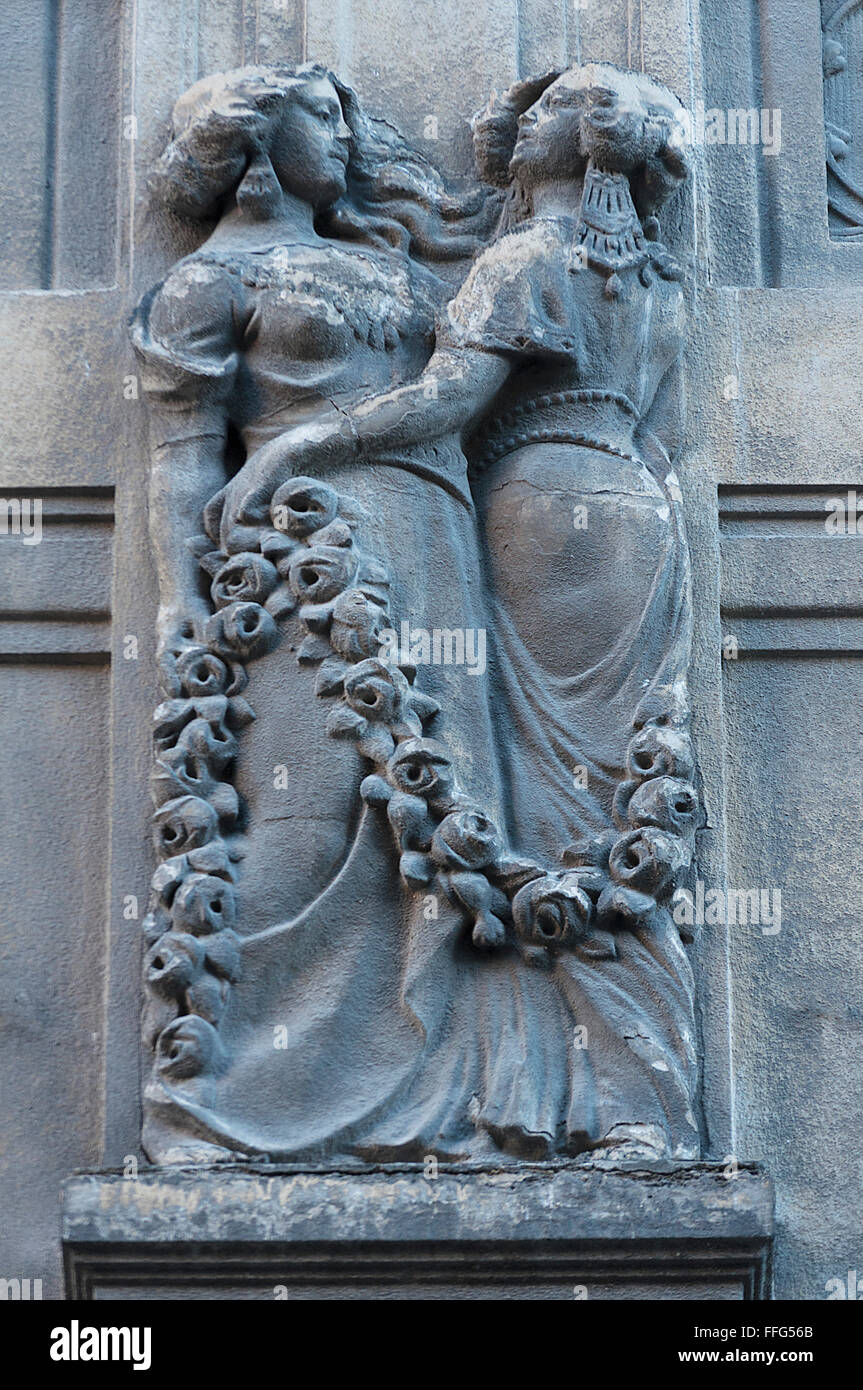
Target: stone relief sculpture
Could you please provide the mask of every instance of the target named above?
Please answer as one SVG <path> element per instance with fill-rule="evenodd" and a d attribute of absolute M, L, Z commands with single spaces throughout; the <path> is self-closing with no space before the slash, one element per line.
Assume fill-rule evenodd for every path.
<path fill-rule="evenodd" d="M 164 699 L 155 713 L 154 829 L 159 857 L 146 924 L 144 1035 L 153 1066 L 145 1090 L 144 1148 L 157 1163 L 260 1159 L 309 1163 L 444 1160 L 485 1164 L 589 1153 L 603 1158 L 697 1157 L 697 1056 L 692 973 L 670 903 L 691 865 L 700 811 L 688 728 L 689 566 L 673 460 L 681 443 L 682 270 L 659 239 L 658 211 L 688 174 L 679 102 L 643 75 L 591 64 L 517 84 L 475 118 L 478 185 L 455 189 L 333 76 L 318 67 L 244 69 L 198 83 L 176 106 L 173 138 L 156 172 L 153 191 L 178 213 L 215 223 L 206 241 L 141 302 L 132 322 L 152 418 L 151 524 L 160 577 L 159 650 Z"/>

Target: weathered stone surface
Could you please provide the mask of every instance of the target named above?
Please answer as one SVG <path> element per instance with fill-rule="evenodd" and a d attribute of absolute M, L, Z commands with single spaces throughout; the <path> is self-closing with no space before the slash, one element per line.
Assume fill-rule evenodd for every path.
<path fill-rule="evenodd" d="M 63 1233 L 69 1296 L 95 1298 L 201 1297 L 243 1298 L 478 1299 L 762 1298 L 768 1296 L 772 1198 L 769 1182 L 758 1169 L 741 1168 L 735 1174 L 709 1165 L 614 1168 L 604 1164 L 581 1168 L 523 1167 L 518 1174 L 440 1170 L 435 1176 L 396 1170 L 349 1174 L 291 1173 L 262 1169 L 141 1172 L 134 1178 L 106 1174 L 78 1175 L 65 1184 Z"/>

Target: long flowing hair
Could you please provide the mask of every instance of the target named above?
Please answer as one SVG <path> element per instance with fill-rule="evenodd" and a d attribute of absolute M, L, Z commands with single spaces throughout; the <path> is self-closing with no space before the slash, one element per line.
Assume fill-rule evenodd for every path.
<path fill-rule="evenodd" d="M 154 201 L 182 218 L 213 224 L 233 199 L 252 216 L 267 219 L 267 188 L 276 184 L 267 146 L 292 96 L 309 80 L 329 79 L 338 94 L 351 135 L 346 194 L 317 218 L 318 230 L 324 235 L 398 248 L 418 260 L 433 263 L 467 261 L 485 243 L 499 215 L 502 195 L 487 185 L 450 183 L 388 123 L 368 115 L 355 92 L 320 64 L 248 66 L 204 78 L 182 95 L 174 107 L 172 137 L 152 172 L 148 185 Z"/>

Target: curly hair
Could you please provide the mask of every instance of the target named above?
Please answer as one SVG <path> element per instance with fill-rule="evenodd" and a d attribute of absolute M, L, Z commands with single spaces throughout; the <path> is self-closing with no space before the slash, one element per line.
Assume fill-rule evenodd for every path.
<path fill-rule="evenodd" d="M 319 216 L 319 230 L 328 235 L 399 247 L 422 261 L 456 261 L 472 256 L 489 232 L 499 210 L 500 196 L 486 186 L 453 191 L 432 164 L 386 123 L 366 114 L 355 92 L 322 65 L 311 63 L 295 67 L 284 64 L 246 67 L 200 79 L 179 98 L 173 112 L 172 137 L 150 175 L 149 186 L 154 201 L 183 218 L 208 222 L 218 218 L 231 197 L 248 213 L 264 220 L 268 214 L 268 192 L 278 187 L 268 152 L 272 135 L 293 95 L 311 80 L 327 79 L 337 91 L 351 136 L 346 195 Z"/>
<path fill-rule="evenodd" d="M 541 76 L 517 82 L 502 94 L 492 93 L 486 106 L 473 117 L 472 126 L 476 162 L 480 177 L 495 186 L 508 189 L 504 220 L 512 225 L 530 214 L 530 197 L 509 170 L 518 135 L 518 121 L 558 79 L 568 73 L 579 73 L 599 84 L 608 85 L 625 80 L 637 88 L 641 117 L 634 168 L 632 156 L 632 130 L 626 132 L 627 165 L 633 200 L 642 220 L 652 216 L 688 177 L 690 160 L 685 138 L 686 126 L 685 108 L 671 90 L 642 73 L 599 62 L 550 71 Z M 587 164 L 588 152 L 580 147 L 577 161 L 582 167 Z M 606 149 L 606 165 L 614 163 L 614 151 Z"/>

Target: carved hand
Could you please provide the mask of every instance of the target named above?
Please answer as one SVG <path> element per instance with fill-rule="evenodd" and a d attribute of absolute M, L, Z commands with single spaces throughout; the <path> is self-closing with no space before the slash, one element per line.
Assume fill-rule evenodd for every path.
<path fill-rule="evenodd" d="M 231 540 L 241 528 L 268 524 L 270 520 L 270 505 L 273 494 L 282 483 L 291 477 L 320 475 L 336 464 L 346 461 L 357 448 L 356 434 L 348 416 L 334 409 L 331 414 L 294 428 L 266 443 L 249 458 L 223 491 L 219 526 L 222 546 L 229 553 L 238 547 Z"/>

